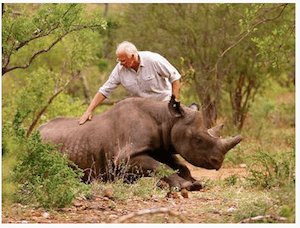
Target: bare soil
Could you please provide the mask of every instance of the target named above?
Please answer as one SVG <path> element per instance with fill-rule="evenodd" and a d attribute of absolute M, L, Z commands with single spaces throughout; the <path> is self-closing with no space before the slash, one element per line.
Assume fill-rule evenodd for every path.
<path fill-rule="evenodd" d="M 230 209 L 221 212 L 213 209 L 208 211 L 201 210 L 203 207 L 222 204 L 223 199 L 217 197 L 213 197 L 213 194 L 206 195 L 204 192 L 211 191 L 220 191 L 220 188 L 205 188 L 198 192 L 177 192 L 173 194 L 168 194 L 164 197 L 157 197 L 153 196 L 146 200 L 138 199 L 130 199 L 123 201 L 115 201 L 100 194 L 92 197 L 92 199 L 76 199 L 70 207 L 56 210 L 47 211 L 44 209 L 37 209 L 27 206 L 16 204 L 9 208 L 2 208 L 2 223 L 205 223 L 209 222 L 208 217 L 230 216 Z M 225 178 L 234 175 L 242 177 L 247 175 L 245 168 L 222 168 L 217 171 L 213 171 L 197 168 L 190 165 L 189 167 L 194 177 L 200 180 L 207 178 L 216 180 Z"/>

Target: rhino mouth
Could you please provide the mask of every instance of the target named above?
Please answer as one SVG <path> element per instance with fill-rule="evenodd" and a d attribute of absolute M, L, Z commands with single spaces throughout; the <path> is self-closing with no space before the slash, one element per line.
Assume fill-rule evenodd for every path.
<path fill-rule="evenodd" d="M 214 158 L 200 161 L 196 162 L 196 160 L 194 159 L 188 159 L 184 158 L 187 162 L 197 167 L 206 169 L 211 170 L 219 170 L 221 168 L 222 164 L 223 158 L 222 161 L 218 160 Z"/>

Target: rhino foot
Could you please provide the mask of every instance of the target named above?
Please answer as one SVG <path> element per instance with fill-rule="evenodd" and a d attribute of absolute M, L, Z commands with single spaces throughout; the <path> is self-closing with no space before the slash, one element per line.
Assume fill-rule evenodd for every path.
<path fill-rule="evenodd" d="M 193 185 L 188 186 L 186 189 L 189 191 L 201 191 L 199 190 L 203 189 L 203 185 L 198 181 L 196 181 L 191 184 Z"/>
<path fill-rule="evenodd" d="M 181 184 L 181 189 L 185 189 L 189 191 L 198 191 L 202 189 L 203 187 L 203 185 L 198 181 L 196 181 L 192 182 L 188 181 Z"/>
<path fill-rule="evenodd" d="M 168 184 L 171 189 L 173 188 L 178 190 L 179 191 L 183 189 L 185 189 L 189 191 L 198 191 L 202 189 L 203 187 L 203 185 L 198 181 L 189 181 L 177 176 L 178 177 L 174 176 L 177 178 L 166 178 L 160 181 L 160 183 L 159 187 L 165 187 L 166 184 Z M 165 183 L 164 185 L 161 183 Z"/>

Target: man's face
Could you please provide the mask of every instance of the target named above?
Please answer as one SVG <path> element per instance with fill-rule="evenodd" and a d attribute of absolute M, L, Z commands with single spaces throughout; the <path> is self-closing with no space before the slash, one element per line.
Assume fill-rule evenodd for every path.
<path fill-rule="evenodd" d="M 133 66 L 134 60 L 134 55 L 131 55 L 130 58 L 127 54 L 123 53 L 121 53 L 117 55 L 117 61 L 121 63 L 120 64 L 126 68 L 131 68 Z"/>

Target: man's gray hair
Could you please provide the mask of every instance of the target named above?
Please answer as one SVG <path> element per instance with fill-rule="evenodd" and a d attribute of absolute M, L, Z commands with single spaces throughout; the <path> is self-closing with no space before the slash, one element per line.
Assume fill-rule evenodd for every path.
<path fill-rule="evenodd" d="M 128 55 L 126 56 L 131 56 L 133 53 L 133 55 L 137 54 L 138 51 L 135 45 L 132 43 L 128 41 L 124 41 L 122 42 L 117 46 L 116 53 L 117 55 L 121 53 L 124 53 Z"/>

